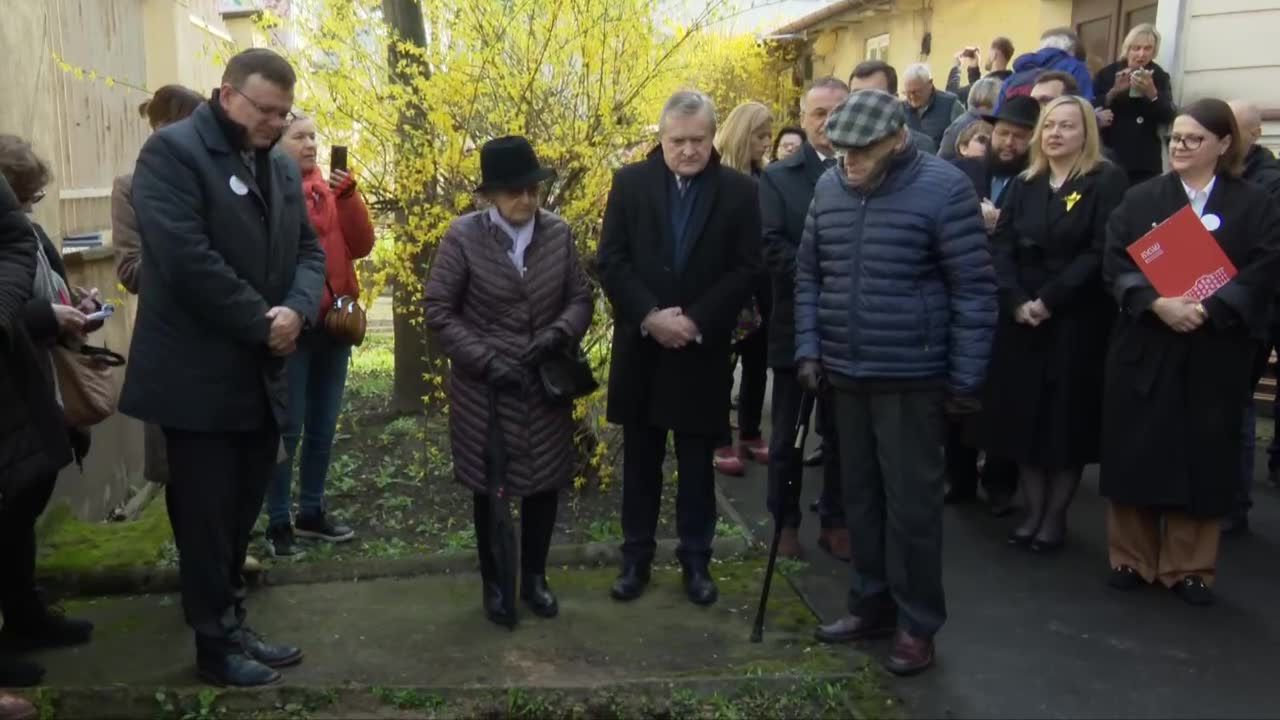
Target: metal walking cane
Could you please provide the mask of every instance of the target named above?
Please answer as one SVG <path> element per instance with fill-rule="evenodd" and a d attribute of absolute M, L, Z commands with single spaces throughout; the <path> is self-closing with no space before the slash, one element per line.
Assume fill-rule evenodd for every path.
<path fill-rule="evenodd" d="M 774 516 L 774 531 L 758 608 L 750 639 L 754 643 L 762 642 L 764 619 L 774 571 L 783 524 L 783 509 L 789 506 L 790 495 L 794 490 L 790 472 L 782 489 L 780 501 L 775 505 Z M 809 430 L 810 419 L 815 401 L 815 395 L 806 391 L 801 397 L 799 418 L 794 433 L 793 447 L 798 461 L 802 454 Z"/>

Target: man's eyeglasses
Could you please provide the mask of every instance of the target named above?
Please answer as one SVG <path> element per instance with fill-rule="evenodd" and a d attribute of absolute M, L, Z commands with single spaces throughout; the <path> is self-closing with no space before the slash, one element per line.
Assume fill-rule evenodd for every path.
<path fill-rule="evenodd" d="M 265 106 L 256 101 L 240 90 L 232 86 L 231 89 L 253 106 L 256 110 L 264 115 L 278 117 L 287 123 L 290 124 L 296 120 L 296 114 L 290 109 L 281 110 Z"/>
<path fill-rule="evenodd" d="M 1175 134 L 1171 134 L 1169 138 L 1169 143 L 1171 147 L 1176 147 L 1180 145 L 1188 151 L 1193 151 L 1198 150 L 1206 139 L 1204 135 L 1193 134 L 1187 135 Z"/>

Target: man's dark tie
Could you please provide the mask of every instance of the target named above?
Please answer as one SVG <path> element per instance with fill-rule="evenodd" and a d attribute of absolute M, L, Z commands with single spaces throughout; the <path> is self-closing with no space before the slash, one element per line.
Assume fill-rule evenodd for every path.
<path fill-rule="evenodd" d="M 822 160 L 822 164 L 825 170 L 834 167 L 836 163 L 836 159 L 833 157 Z"/>

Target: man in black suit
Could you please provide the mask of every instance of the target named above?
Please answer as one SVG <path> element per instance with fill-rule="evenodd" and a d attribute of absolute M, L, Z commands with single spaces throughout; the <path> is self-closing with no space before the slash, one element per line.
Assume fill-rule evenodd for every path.
<path fill-rule="evenodd" d="M 797 534 L 802 516 L 798 505 L 803 467 L 791 430 L 797 426 L 802 392 L 796 374 L 794 292 L 796 254 L 818 177 L 835 164 L 835 151 L 826 133 L 827 116 L 849 96 L 849 86 L 834 76 L 816 80 L 801 98 L 801 121 L 807 137 L 800 151 L 767 167 L 760 181 L 760 200 L 765 262 L 772 280 L 775 310 L 770 320 L 769 365 L 773 368 L 772 423 L 773 430 L 770 452 L 768 508 L 784 525 L 779 541 L 779 555 L 799 559 L 802 553 Z M 824 453 L 824 483 L 818 510 L 821 519 L 820 546 L 843 560 L 849 560 L 849 534 L 845 523 L 837 443 L 831 443 Z"/>
<path fill-rule="evenodd" d="M 660 145 L 645 160 L 622 168 L 615 176 L 606 207 L 598 257 L 602 285 L 614 309 L 615 321 L 609 382 L 608 420 L 623 426 L 624 453 L 622 523 L 624 537 L 622 571 L 611 592 L 615 600 L 637 599 L 650 579 L 663 478 L 662 468 L 668 433 L 674 431 L 679 477 L 677 508 L 678 551 L 688 597 L 697 604 L 713 604 L 718 593 L 708 570 L 716 519 L 712 455 L 729 411 L 730 334 L 760 272 L 760 216 L 755 183 L 748 177 L 721 165 L 712 143 L 716 127 L 714 106 L 706 95 L 690 91 L 676 93 L 666 103 L 659 121 Z"/>
<path fill-rule="evenodd" d="M 252 686 L 274 682 L 281 677 L 274 669 L 301 661 L 298 648 L 269 645 L 245 625 L 243 566 L 251 529 L 261 509 L 267 483 L 282 452 L 279 433 L 285 413 L 284 357 L 292 351 L 303 324 L 317 318 L 326 263 L 307 216 L 298 166 L 274 145 L 290 121 L 295 73 L 286 60 L 269 50 L 252 48 L 230 59 L 219 90 L 189 118 L 159 130 L 143 146 L 133 180 L 133 204 L 141 233 L 143 264 L 139 311 L 120 408 L 126 414 L 164 428 L 171 473 L 165 499 L 179 554 L 184 613 L 196 636 L 197 668 L 202 678 L 217 685 Z"/>

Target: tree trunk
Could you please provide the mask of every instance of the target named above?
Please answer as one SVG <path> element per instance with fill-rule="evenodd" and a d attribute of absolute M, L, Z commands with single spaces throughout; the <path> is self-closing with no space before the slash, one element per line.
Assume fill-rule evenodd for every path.
<path fill-rule="evenodd" d="M 424 408 L 424 397 L 432 390 L 426 374 L 432 369 L 428 357 L 425 329 L 422 324 L 421 289 L 425 279 L 427 253 L 420 249 L 412 262 L 413 278 L 396 277 L 393 282 L 394 378 L 392 406 L 398 413 L 421 413 Z M 396 39 L 425 48 L 426 41 L 424 21 L 418 0 L 383 0 L 383 14 L 392 40 L 387 48 L 394 81 L 404 82 L 405 75 L 399 66 L 403 59 L 395 44 Z M 397 238 L 397 242 L 416 243 L 417 239 L 407 234 L 406 209 L 396 215 L 402 231 Z M 402 125 L 413 118 L 402 118 Z"/>

